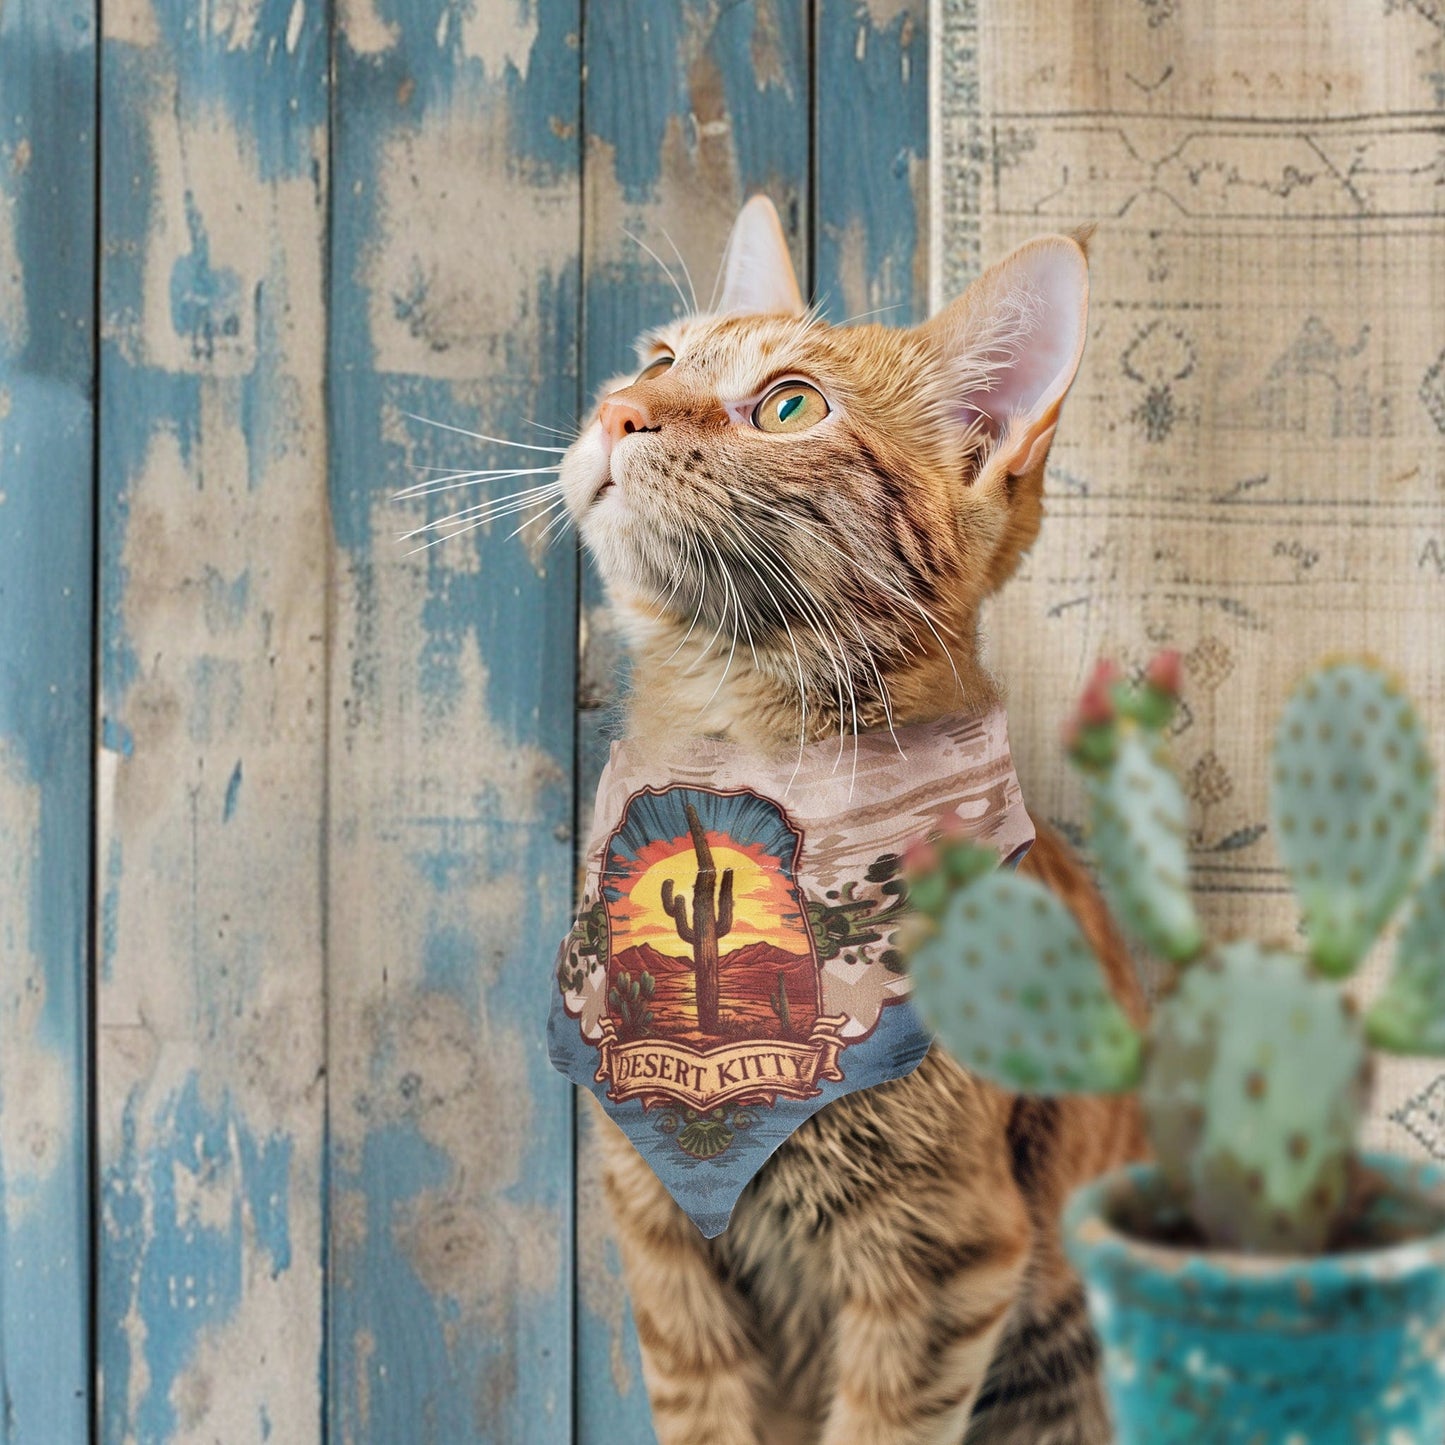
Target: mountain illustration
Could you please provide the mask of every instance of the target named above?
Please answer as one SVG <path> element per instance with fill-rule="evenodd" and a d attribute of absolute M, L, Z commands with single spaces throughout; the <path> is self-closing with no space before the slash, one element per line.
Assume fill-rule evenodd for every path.
<path fill-rule="evenodd" d="M 818 973 L 811 955 L 793 953 L 761 939 L 723 955 L 718 962 L 719 988 L 717 1028 L 704 1031 L 698 1024 L 693 959 L 666 954 L 645 942 L 630 945 L 612 955 L 608 981 L 614 983 L 623 972 L 639 979 L 644 971 L 654 978 L 651 1033 L 658 1037 L 688 1042 L 700 1047 L 747 1040 L 805 1039 L 820 1010 Z"/>
<path fill-rule="evenodd" d="M 657 977 L 667 974 L 691 971 L 692 963 L 690 959 L 666 954 L 645 942 L 624 948 L 614 956 L 614 968 L 636 974 L 644 970 Z"/>

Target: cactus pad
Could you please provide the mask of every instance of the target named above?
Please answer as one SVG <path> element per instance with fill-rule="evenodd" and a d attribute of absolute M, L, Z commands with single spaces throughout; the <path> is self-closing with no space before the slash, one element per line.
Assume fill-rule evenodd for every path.
<path fill-rule="evenodd" d="M 1083 778 L 1092 804 L 1091 844 L 1109 900 L 1127 928 L 1157 952 L 1180 963 L 1193 957 L 1202 946 L 1202 932 L 1189 894 L 1185 799 L 1159 733 L 1127 722 L 1121 723 L 1111 762 L 1102 768 L 1086 770 Z"/>
<path fill-rule="evenodd" d="M 1393 970 L 1388 985 L 1367 1016 L 1367 1029 L 1372 1044 L 1397 1053 L 1445 1055 L 1445 859 L 1440 860 L 1415 894 L 1408 917 L 1400 935 Z"/>
<path fill-rule="evenodd" d="M 915 1002 L 924 1020 L 962 1064 L 1008 1087 L 1037 1094 L 1120 1091 L 1137 1083 L 1140 1039 L 1105 986 L 1098 963 L 1071 915 L 1054 896 L 1030 879 L 1008 872 L 991 872 L 953 893 L 929 937 L 916 948 L 911 965 Z"/>
<path fill-rule="evenodd" d="M 1177 989 L 1159 1006 L 1150 1031 L 1142 1096 L 1151 1138 L 1160 1149 L 1160 1165 L 1211 1242 L 1219 1246 L 1280 1253 L 1312 1253 L 1324 1248 L 1345 1200 L 1349 1160 L 1366 1093 L 1367 1061 L 1362 1027 L 1344 996 L 1293 955 L 1239 941 L 1222 947 L 1182 974 Z"/>
<path fill-rule="evenodd" d="M 1354 969 L 1422 867 L 1434 800 L 1434 776 L 1420 727 L 1412 706 L 1385 674 L 1361 662 L 1340 662 L 1313 672 L 1288 700 L 1275 737 L 1271 803 L 1278 848 L 1300 900 L 1312 958 L 1322 972 L 1339 977 Z"/>

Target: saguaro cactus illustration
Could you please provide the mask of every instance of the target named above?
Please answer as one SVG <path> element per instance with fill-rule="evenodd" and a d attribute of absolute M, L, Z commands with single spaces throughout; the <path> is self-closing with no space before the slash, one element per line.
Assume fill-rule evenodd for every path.
<path fill-rule="evenodd" d="M 724 870 L 720 881 L 708 840 L 695 808 L 685 803 L 685 812 L 698 864 L 692 899 L 692 922 L 689 926 L 687 901 L 675 894 L 672 879 L 664 880 L 661 903 L 673 920 L 680 938 L 693 948 L 698 1026 L 704 1033 L 718 1032 L 719 974 L 719 941 L 731 931 L 733 919 L 733 870 Z"/>

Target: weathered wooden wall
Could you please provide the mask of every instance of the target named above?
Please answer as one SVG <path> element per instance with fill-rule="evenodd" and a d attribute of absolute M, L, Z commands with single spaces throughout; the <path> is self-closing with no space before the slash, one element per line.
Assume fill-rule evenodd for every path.
<path fill-rule="evenodd" d="M 632 335 L 682 303 L 642 241 L 707 293 L 734 209 L 754 189 L 777 200 L 800 268 L 830 316 L 913 320 L 925 306 L 927 55 L 923 0 L 530 0 L 73 0 L 4 0 L 0 17 L 0 1331 L 0 1441 L 61 1445 L 82 1441 L 387 1445 L 651 1441 L 635 1340 L 598 1192 L 585 1116 L 546 1059 L 542 1032 L 553 943 L 567 923 L 575 857 L 621 679 L 598 588 L 568 538 L 548 547 L 500 521 L 418 554 L 396 537 L 472 500 L 454 491 L 394 501 L 417 478 L 512 461 L 517 452 L 415 419 L 552 446 L 605 377 L 630 366 Z"/>

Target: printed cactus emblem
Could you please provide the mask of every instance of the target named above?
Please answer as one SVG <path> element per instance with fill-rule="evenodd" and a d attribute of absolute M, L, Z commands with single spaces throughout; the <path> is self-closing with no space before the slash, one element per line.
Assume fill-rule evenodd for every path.
<path fill-rule="evenodd" d="M 908 853 L 913 920 L 909 962 L 917 1008 L 961 1062 L 1011 1088 L 1038 1093 L 1138 1089 L 1159 1168 L 1195 1224 L 1214 1245 L 1293 1254 L 1328 1248 L 1344 1217 L 1370 1072 L 1367 1042 L 1396 1052 L 1445 1054 L 1445 859 L 1415 892 L 1387 987 L 1363 1019 L 1334 980 L 1354 968 L 1422 871 L 1434 801 L 1434 776 L 1418 719 L 1391 679 L 1366 662 L 1333 662 L 1308 676 L 1287 703 L 1275 742 L 1272 800 L 1280 852 L 1300 898 L 1307 952 L 1243 941 L 1209 944 L 1188 895 L 1184 803 L 1163 743 L 1179 690 L 1178 657 L 1165 653 L 1134 688 L 1107 664 L 1092 677 L 1065 736 L 1092 803 L 1091 837 L 1107 896 L 1131 932 L 1174 966 L 1145 1031 L 1136 1032 L 1115 1004 L 1076 924 L 1060 902 L 1028 878 L 998 872 L 993 854 L 956 841 L 932 840 Z"/>
<path fill-rule="evenodd" d="M 730 933 L 733 921 L 733 870 L 726 869 L 719 880 L 710 845 L 696 810 L 689 802 L 685 812 L 698 864 L 692 895 L 692 918 L 689 924 L 687 900 L 676 894 L 671 878 L 664 880 L 661 897 L 664 909 L 670 916 L 682 941 L 691 945 L 693 952 L 698 1026 L 705 1033 L 718 1033 L 719 977 L 719 941 Z"/>
<path fill-rule="evenodd" d="M 650 1033 L 654 1015 L 649 1005 L 654 996 L 655 978 L 644 969 L 636 979 L 625 970 L 620 972 L 608 993 L 609 1004 L 620 1025 L 620 1033 L 624 1039 L 634 1039 Z"/>
<path fill-rule="evenodd" d="M 791 1036 L 792 1031 L 789 1002 L 786 987 L 786 974 L 779 970 L 774 988 L 770 995 L 769 1002 L 779 1021 L 782 1037 L 786 1039 Z"/>

